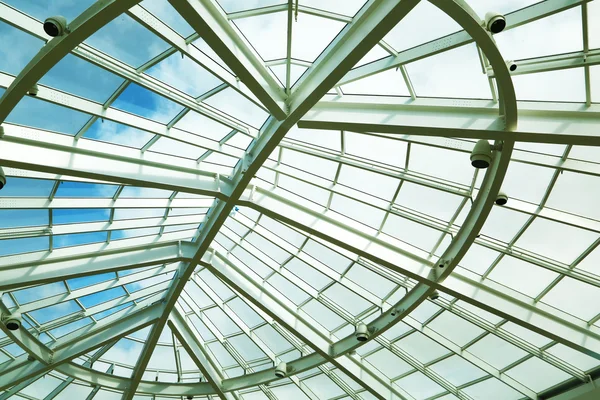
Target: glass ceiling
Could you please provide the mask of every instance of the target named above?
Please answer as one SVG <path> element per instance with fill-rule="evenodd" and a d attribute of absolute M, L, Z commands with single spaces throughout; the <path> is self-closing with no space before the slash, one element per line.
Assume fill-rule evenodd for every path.
<path fill-rule="evenodd" d="M 165 399 L 310 400 L 557 399 L 600 398 L 600 222 L 598 203 L 600 156 L 600 2 L 584 0 L 346 0 L 97 0 L 4 0 L 0 4 L 0 162 L 7 180 L 0 194 L 0 399 L 161 400 Z M 472 168 L 469 156 L 480 138 L 493 146 L 488 170 Z M 69 32 L 53 39 L 44 32 L 43 20 L 58 14 L 69 21 Z M 506 29 L 494 35 L 486 31 L 484 16 L 490 9 L 506 16 Z M 368 340 L 358 342 L 354 331 L 365 324 Z M 494 204 L 500 190 L 509 197 L 506 205 Z M 8 329 L 10 319 L 20 321 L 20 329 Z M 509 73 L 507 59 L 518 67 Z"/>

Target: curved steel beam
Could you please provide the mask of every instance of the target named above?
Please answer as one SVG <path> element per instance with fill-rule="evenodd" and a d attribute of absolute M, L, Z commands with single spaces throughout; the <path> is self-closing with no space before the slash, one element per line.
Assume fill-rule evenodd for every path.
<path fill-rule="evenodd" d="M 206 226 L 199 238 L 200 246 L 197 254 L 200 258 L 207 249 L 210 242 L 227 217 L 235 199 L 239 198 L 251 178 L 286 132 L 310 107 L 331 82 L 331 72 L 328 60 L 323 60 L 331 52 L 325 51 L 311 71 L 290 99 L 291 112 L 284 122 L 268 121 L 259 139 L 252 144 L 247 156 L 239 165 L 236 175 L 233 195 L 226 201 L 218 202 Z M 499 151 L 487 172 L 476 200 L 460 231 L 428 275 L 429 280 L 441 282 L 449 275 L 469 248 L 482 226 L 491 209 L 493 201 L 499 190 L 509 162 L 514 142 L 506 139 Z M 460 24 L 474 39 L 489 59 L 496 75 L 501 96 L 500 111 L 504 118 L 505 131 L 513 131 L 516 127 L 517 119 L 516 98 L 508 70 L 501 55 L 487 32 L 479 25 L 479 21 L 467 4 L 460 0 L 449 1 L 431 0 L 434 4 Z M 392 317 L 390 309 L 368 325 L 376 332 L 374 337 L 382 333 L 424 301 L 434 289 L 426 283 L 418 283 L 394 308 L 400 314 Z M 206 394 L 212 390 L 209 384 L 168 384 L 142 382 L 137 391 L 148 393 L 160 393 L 164 395 Z M 229 391 L 274 380 L 273 369 L 223 381 L 223 390 Z M 312 368 L 326 361 L 320 354 L 314 353 L 291 362 L 290 365 L 298 371 Z M 331 345 L 330 354 L 337 357 L 358 347 L 356 340 L 351 336 Z M 130 380 L 122 378 L 103 379 L 107 386 L 118 389 L 129 388 Z M 63 373 L 75 373 L 79 379 L 85 380 L 81 368 L 73 364 L 58 369 Z M 323 77 L 319 67 L 330 72 Z M 352 63 L 350 53 L 344 61 Z M 342 62 L 338 62 L 333 68 L 339 68 Z M 184 283 L 178 283 L 180 293 Z M 335 47 L 341 44 L 337 41 L 331 45 Z M 348 46 L 356 46 L 351 40 Z M 191 275 L 188 267 L 187 276 Z"/>
<path fill-rule="evenodd" d="M 239 161 L 232 178 L 232 192 L 226 200 L 216 202 L 196 239 L 198 246 L 197 251 L 193 259 L 174 283 L 166 297 L 166 312 L 151 330 L 134 371 L 134 379 L 122 399 L 130 400 L 138 385 L 153 348 L 157 341 L 176 301 L 196 266 L 208 249 L 210 244 L 229 215 L 231 210 L 258 170 L 285 135 L 310 108 L 353 66 L 407 14 L 415 7 L 419 0 L 370 0 L 360 10 L 353 22 L 347 25 L 321 54 L 310 69 L 305 73 L 297 84 L 299 88 L 287 98 L 288 116 L 279 122 L 274 116 L 269 117 L 258 136 L 250 145 L 244 158 Z"/>

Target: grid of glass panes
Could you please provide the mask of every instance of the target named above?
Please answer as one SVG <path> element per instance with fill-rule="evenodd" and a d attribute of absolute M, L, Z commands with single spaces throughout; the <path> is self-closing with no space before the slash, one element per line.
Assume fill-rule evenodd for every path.
<path fill-rule="evenodd" d="M 196 162 L 199 169 L 228 176 L 268 114 L 162 39 L 160 33 L 142 26 L 131 12 L 110 23 L 86 42 L 115 64 L 124 63 L 141 75 L 135 82 L 87 61 L 83 52 L 70 54 L 39 82 L 51 90 L 91 101 L 105 110 L 114 110 L 112 119 L 89 114 L 84 107 L 66 107 L 26 96 L 7 122 L 153 153 L 171 163 Z M 463 221 L 482 178 L 468 166 L 467 155 L 444 143 L 430 145 L 384 135 L 293 129 L 259 172 L 255 185 L 341 221 L 358 225 L 375 236 L 390 237 L 432 257 L 442 253 Z M 520 145 L 503 184 L 512 199 L 506 208 L 495 207 L 456 274 L 477 278 L 481 285 L 527 301 L 548 306 L 567 316 L 597 327 L 600 311 L 593 305 L 600 281 L 595 271 L 599 233 L 594 195 L 574 196 L 582 188 L 592 191 L 598 174 L 596 149 L 579 146 Z M 413 398 L 473 398 L 494 392 L 500 399 L 542 393 L 569 379 L 580 379 L 598 367 L 594 359 L 457 298 L 446 296 L 421 304 L 410 316 L 358 352 L 364 369 L 378 371 Z M 352 332 L 355 321 L 368 321 L 414 286 L 414 281 L 245 207 L 229 217 L 212 246 L 249 272 L 264 290 L 280 293 L 300 317 L 312 320 L 318 329 L 339 339 Z M 2 238 L 2 256 L 127 240 L 191 240 L 205 217 L 212 200 L 190 194 L 6 169 L 11 182 L 0 194 L 15 201 L 32 200 L 26 208 L 5 207 L 0 212 L 4 234 L 19 232 L 19 239 Z M 252 303 L 223 284 L 208 269 L 198 269 L 179 302 L 217 364 L 228 378 L 272 366 L 276 358 L 291 361 L 306 351 L 306 345 L 286 329 L 261 315 Z M 49 342 L 121 310 L 165 293 L 174 271 L 172 264 L 141 270 L 124 270 L 4 293 L 4 304 L 24 310 L 25 323 Z M 278 6 L 278 2 L 258 2 L 253 13 L 237 2 L 222 2 L 222 7 L 284 86 L 292 85 L 364 2 L 305 2 L 293 30 L 294 45 L 290 61 L 285 54 L 286 8 L 268 12 L 257 7 Z M 339 94 L 495 98 L 494 79 L 486 79 L 476 46 L 467 45 L 339 86 Z M 598 28 L 581 20 L 584 6 L 590 22 L 600 11 L 597 3 L 591 2 L 506 31 L 494 37 L 506 58 L 534 63 L 552 55 L 593 50 L 600 44 Z M 518 100 L 597 102 L 600 85 L 598 67 L 577 68 L 514 76 Z M 290 379 L 239 393 L 249 399 L 270 397 L 369 398 L 369 393 L 328 364 Z M 393 55 L 461 29 L 427 2 L 423 2 L 357 66 Z M 165 329 L 143 379 L 196 381 L 203 378 L 175 338 Z M 118 340 L 94 365 L 94 369 L 130 377 L 148 329 Z M 0 66 L 3 76 L 15 76 L 43 44 L 36 32 L 0 21 L 5 46 L 20 43 L 18 57 L 5 57 Z M 145 0 L 141 5 L 219 64 L 218 57 L 164 1 Z M 150 89 L 153 79 L 224 114 L 219 122 Z M 42 385 L 38 380 L 21 389 L 21 398 L 41 398 L 69 378 L 52 371 Z M 50 10 L 30 2 L 4 2 L 42 21 Z M 24 352 L 4 336 L 0 356 L 6 361 Z M 93 390 L 73 380 L 57 398 Z M 91 2 L 56 8 L 71 20 Z M 493 3 L 500 12 L 510 12 L 535 2 Z M 436 28 L 408 35 L 425 18 Z M 557 29 L 541 34 L 540 24 L 551 22 Z M 471 4 L 481 16 L 490 4 Z M 443 169 L 430 162 L 433 157 L 447 160 Z M 159 133 L 158 125 L 170 127 L 173 137 Z M 126 35 L 137 38 L 135 43 L 121 40 Z M 318 35 L 320 43 L 303 39 Z M 568 87 L 550 82 L 569 82 Z"/>

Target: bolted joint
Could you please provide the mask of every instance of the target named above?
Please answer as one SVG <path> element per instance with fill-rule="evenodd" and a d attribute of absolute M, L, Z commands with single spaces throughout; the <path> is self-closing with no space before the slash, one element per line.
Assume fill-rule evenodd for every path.
<path fill-rule="evenodd" d="M 405 309 L 403 308 L 392 308 L 390 312 L 390 314 L 393 318 L 394 317 L 398 316 L 405 312 Z"/>
<path fill-rule="evenodd" d="M 445 268 L 446 267 L 451 263 L 452 259 L 452 258 L 450 259 L 440 259 L 437 264 L 437 267 L 441 269 Z"/>
<path fill-rule="evenodd" d="M 497 144 L 490 145 L 490 149 L 493 151 L 502 151 L 503 147 L 503 141 L 501 141 Z"/>

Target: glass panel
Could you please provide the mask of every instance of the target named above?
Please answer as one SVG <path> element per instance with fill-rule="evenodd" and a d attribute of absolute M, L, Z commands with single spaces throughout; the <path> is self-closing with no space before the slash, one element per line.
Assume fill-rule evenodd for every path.
<path fill-rule="evenodd" d="M 475 45 L 466 45 L 407 65 L 407 69 L 418 96 L 465 98 L 492 98 L 486 76 L 482 73 L 478 54 Z"/>
<path fill-rule="evenodd" d="M 560 13 L 512 29 L 508 29 L 499 34 L 494 35 L 495 40 L 503 55 L 509 60 L 517 60 L 554 54 L 558 54 L 582 50 L 583 46 L 581 20 L 581 11 L 579 7 L 574 7 Z M 548 26 L 552 25 L 553 29 L 547 30 Z M 566 89 L 565 85 L 557 85 Z M 545 31 L 543 35 L 538 34 Z"/>
<path fill-rule="evenodd" d="M 405 50 L 414 47 L 418 45 L 449 34 L 461 30 L 460 26 L 443 12 L 429 2 L 419 2 L 415 8 L 394 28 L 383 39 L 393 46 L 396 51 Z M 423 29 L 423 21 L 427 21 L 427 29 Z"/>
<path fill-rule="evenodd" d="M 179 53 L 175 53 L 144 72 L 194 97 L 197 97 L 219 85 L 223 82 L 217 78 L 199 65 L 187 57 L 182 57 Z"/>
<path fill-rule="evenodd" d="M 136 114 L 140 116 L 166 124 L 176 115 L 181 111 L 183 107 L 136 84 L 130 83 L 127 87 L 117 98 L 112 105 L 113 107 Z"/>
<path fill-rule="evenodd" d="M 60 106 L 25 95 L 11 112 L 6 120 L 8 122 L 45 130 L 74 135 L 80 130 L 90 117 L 90 115 Z"/>
<path fill-rule="evenodd" d="M 69 54 L 61 60 L 40 80 L 41 84 L 101 103 L 104 103 L 113 93 L 123 81 L 123 79 L 74 55 Z"/>
<path fill-rule="evenodd" d="M 246 39 L 248 39 L 252 46 L 264 60 L 272 60 L 286 57 L 287 37 L 287 12 L 278 12 L 235 20 L 234 22 Z M 269 40 L 262 40 L 262 38 L 269 38 Z"/>
<path fill-rule="evenodd" d="M 0 43 L 0 70 L 15 76 L 17 76 L 20 72 L 35 55 L 44 44 L 42 41 L 6 23 L 0 21 L 0 35 L 3 39 Z M 7 3 L 17 3 L 13 6 L 19 7 L 23 5 L 22 0 L 14 0 Z M 33 1 L 27 1 L 27 3 L 33 3 Z"/>
<path fill-rule="evenodd" d="M 97 119 L 84 134 L 84 137 L 121 145 L 133 147 L 139 149 L 155 136 L 154 134 L 108 120 Z"/>
<path fill-rule="evenodd" d="M 144 27 L 125 14 L 121 15 L 108 23 L 86 40 L 87 43 L 111 56 L 116 58 L 134 67 L 138 67 L 164 51 L 170 46 Z"/>

